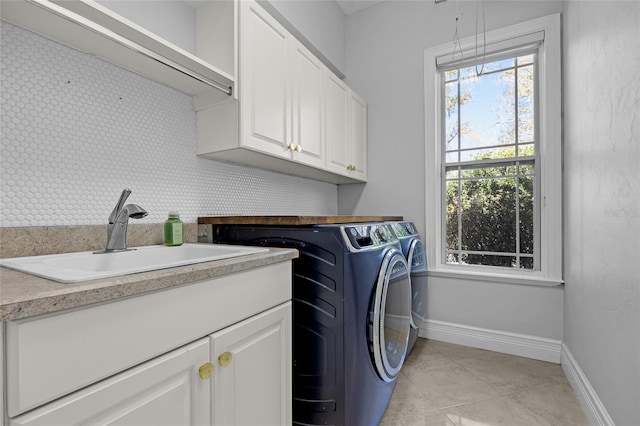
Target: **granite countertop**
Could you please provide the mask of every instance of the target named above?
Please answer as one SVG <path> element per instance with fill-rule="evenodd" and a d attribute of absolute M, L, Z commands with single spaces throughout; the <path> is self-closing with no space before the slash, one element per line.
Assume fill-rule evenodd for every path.
<path fill-rule="evenodd" d="M 294 259 L 298 257 L 298 251 L 293 249 L 270 248 L 268 252 L 178 267 L 70 284 L 64 284 L 5 268 L 0 267 L 0 321 L 8 321 L 116 299 L 187 284 Z"/>
<path fill-rule="evenodd" d="M 334 224 L 360 223 L 369 222 L 402 221 L 403 216 L 208 216 L 208 217 L 198 217 L 198 224 L 238 224 L 261 225 L 290 225 L 297 226 L 301 225 Z"/>

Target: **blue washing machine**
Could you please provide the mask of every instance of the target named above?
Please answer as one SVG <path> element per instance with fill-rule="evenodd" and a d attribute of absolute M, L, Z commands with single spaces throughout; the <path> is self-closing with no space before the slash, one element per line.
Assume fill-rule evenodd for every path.
<path fill-rule="evenodd" d="M 390 222 L 393 232 L 398 239 L 410 269 L 410 275 L 412 291 L 412 304 L 411 327 L 409 345 L 409 353 L 415 344 L 419 333 L 419 327 L 426 318 L 427 290 L 427 260 L 424 245 L 413 223 L 404 221 L 406 222 Z"/>
<path fill-rule="evenodd" d="M 384 413 L 407 353 L 411 323 L 411 287 L 408 264 L 390 224 L 363 224 L 349 225 L 278 226 L 264 225 L 213 225 L 214 242 L 297 248 L 300 254 L 293 264 L 293 422 L 298 425 L 338 425 L 359 426 L 376 425 Z"/>

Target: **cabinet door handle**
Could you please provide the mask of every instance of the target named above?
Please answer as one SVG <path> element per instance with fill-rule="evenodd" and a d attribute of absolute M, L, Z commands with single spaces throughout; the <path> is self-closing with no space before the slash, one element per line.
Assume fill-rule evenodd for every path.
<path fill-rule="evenodd" d="M 220 355 L 219 354 L 218 360 L 221 367 L 226 367 L 230 365 L 232 361 L 232 353 L 228 352 L 225 352 Z"/>
<path fill-rule="evenodd" d="M 287 147 L 289 149 L 287 150 L 294 151 L 295 149 L 295 145 L 293 143 L 289 143 Z"/>
<path fill-rule="evenodd" d="M 213 375 L 214 371 L 214 366 L 215 365 L 210 362 L 208 362 L 199 367 L 199 375 L 203 380 L 207 380 Z"/>
<path fill-rule="evenodd" d="M 302 149 L 301 145 L 296 145 L 294 149 L 297 152 L 301 152 L 302 150 Z"/>

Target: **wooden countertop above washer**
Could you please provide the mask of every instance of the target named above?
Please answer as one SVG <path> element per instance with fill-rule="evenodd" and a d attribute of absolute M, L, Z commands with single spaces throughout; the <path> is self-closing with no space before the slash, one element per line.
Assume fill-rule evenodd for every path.
<path fill-rule="evenodd" d="M 328 224 L 341 224 L 370 222 L 403 221 L 403 216 L 208 216 L 208 217 L 198 217 L 198 224 L 238 224 L 261 225 L 305 225 Z"/>

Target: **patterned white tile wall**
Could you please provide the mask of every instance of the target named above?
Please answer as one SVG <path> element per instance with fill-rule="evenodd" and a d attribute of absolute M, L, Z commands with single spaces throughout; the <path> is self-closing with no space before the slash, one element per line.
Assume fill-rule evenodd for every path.
<path fill-rule="evenodd" d="M 337 189 L 336 185 L 196 157 L 195 115 L 191 97 L 103 61 L 2 21 L 1 27 L 0 86 L 0 226 L 37 226 L 103 224 L 124 187 L 133 191 L 129 201 L 141 205 L 151 213 L 140 222 L 151 223 L 163 222 L 169 209 L 179 209 L 183 220 L 193 223 L 199 215 L 274 214 L 332 215 L 337 213 Z"/>

